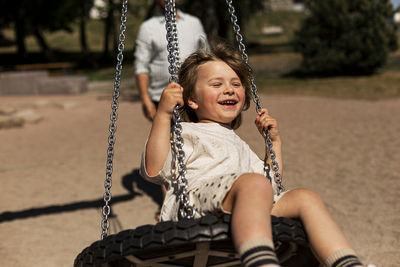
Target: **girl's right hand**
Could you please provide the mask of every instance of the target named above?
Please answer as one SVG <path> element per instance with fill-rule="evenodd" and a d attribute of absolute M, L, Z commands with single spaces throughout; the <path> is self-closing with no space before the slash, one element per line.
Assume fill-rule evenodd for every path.
<path fill-rule="evenodd" d="M 265 137 L 263 133 L 268 130 L 270 130 L 270 137 L 272 142 L 279 141 L 280 141 L 280 138 L 278 126 L 276 119 L 271 116 L 266 108 L 262 108 L 258 113 L 258 115 L 256 118 L 255 123 L 260 133 Z"/>
<path fill-rule="evenodd" d="M 176 105 L 181 106 L 183 106 L 184 103 L 183 98 L 183 89 L 178 83 L 172 82 L 163 90 L 161 97 L 158 109 L 158 112 L 172 116 L 173 114 L 174 109 Z"/>

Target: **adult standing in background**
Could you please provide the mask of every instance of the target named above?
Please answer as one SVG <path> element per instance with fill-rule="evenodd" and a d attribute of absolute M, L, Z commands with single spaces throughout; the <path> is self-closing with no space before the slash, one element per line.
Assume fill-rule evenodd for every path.
<path fill-rule="evenodd" d="M 170 75 L 168 71 L 169 63 L 166 56 L 168 56 L 164 12 L 164 0 L 155 0 L 157 4 L 157 10 L 156 15 L 145 21 L 140 26 L 136 41 L 135 56 L 135 66 L 136 80 L 139 91 L 142 104 L 143 112 L 146 118 L 152 121 L 156 111 L 163 89 L 168 85 Z M 180 60 L 182 61 L 192 53 L 207 46 L 207 38 L 202 25 L 199 19 L 191 15 L 185 13 L 177 9 L 176 15 Z"/>

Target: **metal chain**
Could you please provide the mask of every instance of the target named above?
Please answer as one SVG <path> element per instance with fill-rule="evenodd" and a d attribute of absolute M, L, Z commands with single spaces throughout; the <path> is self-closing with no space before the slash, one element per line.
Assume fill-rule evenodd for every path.
<path fill-rule="evenodd" d="M 177 75 L 179 63 L 176 62 L 179 58 L 178 42 L 177 37 L 176 19 L 176 15 L 175 5 L 174 1 L 165 1 L 164 7 L 165 9 L 165 17 L 166 23 L 165 25 L 167 33 L 166 37 L 167 39 L 167 45 L 168 57 L 167 57 L 169 64 L 168 70 L 171 76 L 169 79 L 169 82 L 177 82 L 178 80 Z"/>
<path fill-rule="evenodd" d="M 178 72 L 180 67 L 180 58 L 178 37 L 176 17 L 176 10 L 175 1 L 172 1 L 172 14 L 171 12 L 172 18 L 172 33 L 174 49 L 175 63 L 176 68 L 176 72 Z"/>
<path fill-rule="evenodd" d="M 174 141 L 171 145 L 174 145 L 177 154 L 176 157 L 178 161 L 178 181 L 179 199 L 180 207 L 178 216 L 181 218 L 186 218 L 190 219 L 194 217 L 195 211 L 193 207 L 189 205 L 188 188 L 188 182 L 185 176 L 186 175 L 185 154 L 183 150 L 184 141 L 181 135 L 182 129 L 180 122 L 181 117 L 177 107 L 175 107 L 172 120 L 171 131 L 175 136 Z M 168 44 L 167 44 L 169 68 L 170 77 L 170 81 L 178 82 L 177 73 L 180 67 L 179 58 L 179 53 L 177 33 L 176 17 L 175 0 L 167 0 L 165 3 L 165 15 L 167 35 L 166 36 Z"/>
<path fill-rule="evenodd" d="M 102 232 L 101 237 L 102 241 L 107 236 L 110 224 L 108 218 L 111 212 L 111 208 L 109 204 L 112 198 L 110 190 L 112 186 L 113 159 L 114 153 L 114 145 L 116 140 L 115 133 L 117 128 L 116 121 L 118 117 L 117 110 L 119 105 L 118 98 L 120 94 L 120 88 L 122 68 L 124 46 L 126 25 L 127 18 L 128 0 L 123 0 L 122 6 L 121 17 L 121 22 L 119 40 L 116 68 L 114 85 L 113 96 L 111 107 L 112 110 L 110 116 L 111 123 L 109 125 L 109 130 L 110 134 L 108 138 L 107 160 L 106 163 L 106 177 L 104 185 L 105 187 L 105 192 L 103 197 L 104 201 L 104 205 L 102 209 L 103 218 L 101 222 Z"/>
<path fill-rule="evenodd" d="M 243 42 L 243 37 L 240 33 L 240 28 L 237 22 L 238 20 L 235 14 L 235 10 L 232 4 L 232 0 L 226 0 L 231 21 L 233 25 L 233 29 L 238 46 L 241 56 L 250 72 L 252 70 L 248 62 L 248 56 L 245 50 L 245 46 Z M 265 143 L 268 150 L 267 156 L 271 161 L 272 168 L 274 172 L 274 180 L 278 187 L 278 196 L 280 193 L 286 191 L 282 184 L 282 178 L 279 172 L 279 166 L 275 159 L 276 155 L 273 149 L 269 130 L 263 132 L 265 139 Z M 255 84 L 253 75 L 249 79 L 254 103 L 256 104 L 256 111 L 258 115 L 259 110 L 262 109 L 260 98 L 258 94 L 258 90 Z M 264 168 L 266 172 L 267 178 L 269 175 L 270 166 L 265 159 L 264 164 L 265 164 Z"/>

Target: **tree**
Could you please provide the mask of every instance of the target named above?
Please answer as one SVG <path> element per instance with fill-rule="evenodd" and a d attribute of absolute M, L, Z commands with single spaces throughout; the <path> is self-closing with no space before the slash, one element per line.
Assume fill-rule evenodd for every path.
<path fill-rule="evenodd" d="M 300 29 L 296 34 L 295 41 L 296 50 L 304 56 L 299 73 L 309 75 L 357 75 L 371 74 L 385 63 L 389 52 L 397 49 L 396 26 L 391 22 L 394 12 L 389 0 L 323 0 L 306 0 L 305 2 L 310 14 L 303 22 Z"/>
<path fill-rule="evenodd" d="M 84 55 L 88 55 L 90 51 L 90 50 L 87 43 L 86 28 L 86 22 L 89 17 L 89 13 L 94 4 L 94 0 L 78 0 L 79 8 L 80 12 L 79 13 L 79 22 L 80 40 L 81 50 Z"/>
<path fill-rule="evenodd" d="M 76 22 L 78 18 L 82 18 L 84 13 L 83 9 L 88 10 L 93 4 L 93 0 L 73 0 L 60 0 L 56 1 L 48 0 L 37 0 L 33 1 L 27 0 L 16 0 L 10 1 L 4 0 L 0 0 L 0 6 L 2 7 L 0 10 L 1 23 L 0 27 L 4 26 L 13 25 L 15 30 L 16 40 L 19 55 L 23 57 L 26 53 L 25 42 L 25 38 L 30 35 L 34 35 L 43 53 L 50 58 L 51 54 L 51 50 L 46 41 L 43 35 L 43 32 L 52 32 L 60 30 L 72 31 L 71 25 Z"/>
<path fill-rule="evenodd" d="M 232 25 L 230 19 L 230 15 L 228 11 L 228 7 L 225 0 L 209 0 L 195 1 L 185 0 L 180 4 L 184 10 L 199 17 L 202 22 L 209 40 L 212 42 L 221 38 L 227 39 L 232 31 Z M 238 23 L 242 35 L 245 35 L 245 25 L 249 18 L 252 12 L 255 12 L 263 9 L 263 0 L 248 0 L 244 1 L 232 1 L 235 9 L 235 13 L 238 18 Z"/>
<path fill-rule="evenodd" d="M 118 7 L 119 6 L 113 2 L 115 1 L 111 0 L 108 0 L 107 3 L 106 9 L 107 15 L 105 18 L 105 22 L 104 27 L 105 25 L 104 38 L 104 43 L 103 56 L 106 60 L 110 57 L 109 53 L 110 51 L 109 47 L 110 39 L 111 37 L 112 42 L 113 46 L 112 44 L 114 54 L 116 53 L 117 45 L 118 45 L 117 40 L 117 36 L 115 20 L 115 13 Z"/>
<path fill-rule="evenodd" d="M 121 17 L 122 1 L 118 0 L 103 0 L 105 6 L 97 7 L 101 14 L 102 19 L 104 23 L 104 41 L 103 54 L 102 59 L 105 64 L 110 62 L 115 58 L 111 55 L 118 53 L 119 37 L 119 27 L 121 22 L 120 17 Z M 128 21 L 133 20 L 143 20 L 149 18 L 154 15 L 157 10 L 158 6 L 154 1 L 144 0 L 137 0 L 133 1 L 128 1 Z"/>
<path fill-rule="evenodd" d="M 9 1 L 5 0 L 0 0 L 0 6 L 3 8 L 0 8 L 0 21 L 1 25 L 0 28 L 4 28 L 13 24 L 16 38 L 15 42 L 16 42 L 18 50 L 18 54 L 22 56 L 26 55 L 26 49 L 24 39 L 26 35 L 25 22 L 24 18 L 26 15 L 24 10 L 20 8 L 23 4 L 22 0 Z"/>

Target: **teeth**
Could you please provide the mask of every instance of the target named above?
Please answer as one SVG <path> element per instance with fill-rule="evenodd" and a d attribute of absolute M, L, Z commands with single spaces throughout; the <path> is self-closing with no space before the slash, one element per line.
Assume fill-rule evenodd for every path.
<path fill-rule="evenodd" d="M 228 101 L 224 101 L 220 102 L 223 104 L 227 104 L 231 105 L 236 104 L 236 101 L 232 101 L 234 100 L 230 101 L 229 100 Z"/>

